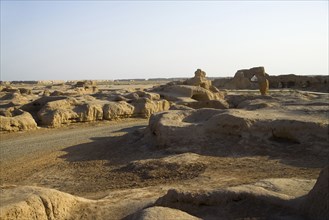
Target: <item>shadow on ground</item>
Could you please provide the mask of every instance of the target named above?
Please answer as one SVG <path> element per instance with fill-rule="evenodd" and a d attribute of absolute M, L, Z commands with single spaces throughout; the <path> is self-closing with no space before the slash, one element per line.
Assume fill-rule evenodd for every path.
<path fill-rule="evenodd" d="M 135 160 L 154 159 L 165 157 L 170 155 L 188 152 L 195 153 L 205 156 L 238 158 L 259 156 L 266 157 L 271 160 L 277 160 L 286 165 L 304 168 L 323 168 L 327 163 L 328 151 L 318 150 L 313 150 L 324 147 L 306 143 L 301 144 L 297 143 L 287 142 L 283 140 L 270 140 L 266 143 L 262 142 L 256 142 L 252 140 L 247 140 L 243 142 L 238 138 L 234 137 L 230 138 L 217 140 L 209 140 L 209 142 L 196 147 L 182 147 L 178 146 L 174 149 L 158 148 L 155 141 L 154 137 L 148 133 L 148 128 L 143 126 L 134 126 L 136 127 L 127 128 L 117 131 L 110 137 L 99 137 L 91 138 L 92 142 L 73 146 L 63 149 L 67 154 L 60 157 L 69 162 L 76 162 L 100 160 L 106 160 L 108 165 L 124 165 Z"/>

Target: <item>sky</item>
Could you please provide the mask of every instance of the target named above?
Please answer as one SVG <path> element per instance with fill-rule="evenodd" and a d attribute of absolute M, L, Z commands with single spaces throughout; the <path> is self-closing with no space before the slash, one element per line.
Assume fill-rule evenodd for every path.
<path fill-rule="evenodd" d="M 116 79 L 149 78 L 192 77 L 196 69 L 200 68 L 212 77 L 220 77 L 233 76 L 237 70 L 261 66 L 271 75 L 287 74 L 308 75 L 328 75 L 328 1 L 180 1 L 27 1 L 19 1 L 1 0 L 1 80 L 47 80 Z"/>

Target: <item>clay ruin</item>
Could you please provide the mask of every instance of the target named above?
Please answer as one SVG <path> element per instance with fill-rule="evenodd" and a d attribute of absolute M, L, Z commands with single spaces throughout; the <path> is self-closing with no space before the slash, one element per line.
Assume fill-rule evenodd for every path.
<path fill-rule="evenodd" d="M 290 75 L 274 76 L 266 73 L 264 67 L 238 70 L 233 78 L 209 80 L 203 70 L 197 68 L 193 77 L 184 80 L 165 82 L 133 82 L 95 81 L 89 80 L 64 82 L 60 81 L 1 83 L 0 96 L 1 168 L 0 219 L 115 219 L 122 220 L 179 219 L 325 219 L 329 216 L 328 197 L 328 157 L 329 99 L 327 87 L 328 76 L 315 77 Z"/>

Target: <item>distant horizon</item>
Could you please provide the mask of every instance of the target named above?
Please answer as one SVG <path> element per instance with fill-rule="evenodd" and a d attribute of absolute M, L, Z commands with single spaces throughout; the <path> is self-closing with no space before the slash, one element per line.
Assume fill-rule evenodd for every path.
<path fill-rule="evenodd" d="M 328 25 L 328 1 L 126 1 L 6 1 L 1 1 L 1 42 L 1 65 L 0 80 L 5 81 L 75 80 L 90 79 L 109 79 L 182 78 L 191 78 L 198 67 L 204 70 L 209 77 L 233 77 L 237 70 L 261 66 L 265 66 L 265 71 L 271 75 L 293 74 L 298 75 L 328 75 Z"/>
<path fill-rule="evenodd" d="M 190 75 L 192 76 L 186 76 L 182 77 L 178 76 L 176 77 L 160 77 L 140 78 L 120 78 L 108 79 L 104 78 L 102 79 L 100 78 L 96 79 L 92 78 L 70 79 L 41 79 L 13 80 L 0 80 L 0 81 L 5 82 L 14 82 L 12 81 L 20 82 L 24 82 L 51 81 L 66 81 L 64 82 L 71 81 L 81 81 L 88 80 L 103 81 L 132 80 L 143 80 L 162 79 L 186 79 L 194 77 L 194 75 Z M 329 76 L 328 74 L 314 74 L 304 75 L 288 73 L 283 73 L 285 74 L 268 74 L 271 76 L 293 75 L 300 76 L 307 76 L 311 77 L 322 76 Z M 234 74 L 230 76 L 210 76 L 206 75 L 206 78 L 233 78 L 234 76 Z"/>

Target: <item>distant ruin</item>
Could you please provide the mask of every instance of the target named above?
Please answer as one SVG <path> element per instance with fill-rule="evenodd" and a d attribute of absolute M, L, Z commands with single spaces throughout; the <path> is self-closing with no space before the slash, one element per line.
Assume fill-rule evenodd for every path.
<path fill-rule="evenodd" d="M 306 76 L 290 74 L 284 75 L 270 75 L 265 72 L 266 78 L 269 82 L 269 89 L 293 89 L 313 91 L 320 92 L 329 92 L 329 85 L 328 87 L 329 80 L 329 76 L 327 75 Z M 251 78 L 255 75 L 255 71 L 258 67 L 255 68 L 238 70 L 233 77 L 227 77 L 213 80 L 213 85 L 219 88 L 224 89 L 257 89 L 258 87 L 257 82 L 253 82 Z"/>

